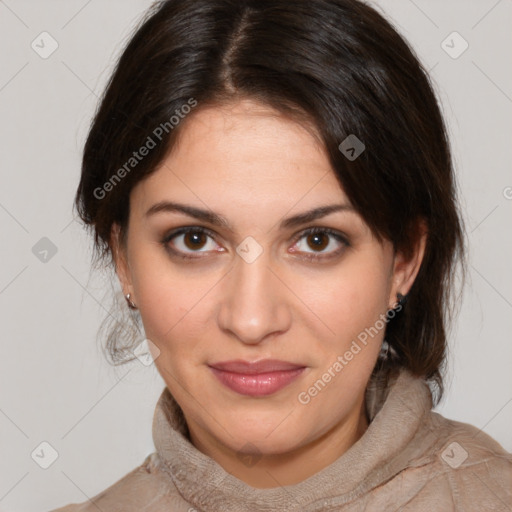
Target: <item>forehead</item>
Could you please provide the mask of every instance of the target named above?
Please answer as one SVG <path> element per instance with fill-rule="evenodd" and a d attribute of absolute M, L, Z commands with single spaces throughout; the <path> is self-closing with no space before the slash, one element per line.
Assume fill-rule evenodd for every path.
<path fill-rule="evenodd" d="M 235 167 L 246 170 L 256 166 L 259 174 L 264 173 L 270 176 L 279 176 L 278 169 L 293 166 L 308 165 L 330 167 L 318 139 L 311 134 L 311 128 L 286 118 L 281 113 L 248 100 L 222 107 L 203 109 L 196 113 L 187 120 L 171 161 L 187 159 L 191 163 L 196 160 L 213 162 L 217 167 L 231 170 Z"/>
<path fill-rule="evenodd" d="M 301 201 L 303 206 L 316 205 L 319 199 L 348 202 L 330 164 L 329 160 L 313 128 L 288 119 L 278 112 L 260 104 L 246 100 L 232 105 L 199 109 L 185 121 L 176 145 L 153 174 L 136 187 L 144 192 L 136 195 L 153 200 L 167 192 L 182 194 L 206 202 L 220 196 L 226 200 L 245 199 L 246 203 L 268 205 L 276 202 L 290 206 Z"/>

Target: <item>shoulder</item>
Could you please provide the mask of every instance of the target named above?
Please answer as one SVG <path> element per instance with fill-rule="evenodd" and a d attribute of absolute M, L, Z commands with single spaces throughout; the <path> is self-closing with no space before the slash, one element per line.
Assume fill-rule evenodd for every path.
<path fill-rule="evenodd" d="M 104 512 L 132 512 L 143 510 L 147 512 L 162 510 L 162 506 L 177 512 L 189 512 L 190 506 L 179 495 L 169 476 L 163 474 L 157 453 L 149 454 L 142 464 L 124 476 L 105 490 L 85 502 L 78 504 L 72 504 L 50 511 L 54 512 L 96 512 L 100 510 Z"/>
<path fill-rule="evenodd" d="M 461 422 L 447 418 L 436 412 L 430 412 L 428 429 L 429 428 L 438 433 L 438 446 L 441 442 L 446 449 L 442 453 L 443 460 L 451 467 L 467 467 L 475 464 L 490 463 L 494 463 L 501 464 L 503 461 L 507 466 L 512 460 L 512 455 L 503 448 L 502 445 L 482 430 L 470 424 Z"/>
<path fill-rule="evenodd" d="M 420 458 L 426 463 L 423 468 L 428 476 L 426 487 L 444 503 L 453 503 L 454 510 L 473 510 L 475 506 L 480 510 L 505 510 L 512 505 L 512 455 L 503 448 L 497 441 L 481 430 L 469 424 L 449 419 L 431 411 L 422 433 L 426 438 L 430 437 L 429 448 Z"/>

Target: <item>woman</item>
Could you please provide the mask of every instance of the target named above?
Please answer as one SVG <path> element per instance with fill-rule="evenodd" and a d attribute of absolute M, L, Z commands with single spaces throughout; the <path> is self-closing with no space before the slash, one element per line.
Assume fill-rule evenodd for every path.
<path fill-rule="evenodd" d="M 456 188 L 444 122 L 427 75 L 411 49 L 386 20 L 368 5 L 352 0 L 167 0 L 155 4 L 128 44 L 107 87 L 87 139 L 76 204 L 82 220 L 93 230 L 98 255 L 115 268 L 129 310 L 136 320 L 131 330 L 125 322 L 112 326 L 108 346 L 114 362 L 134 357 L 138 321 L 142 323 L 150 352 L 166 385 L 155 410 L 153 433 L 156 450 L 140 466 L 87 503 L 65 507 L 59 511 L 146 511 L 504 510 L 511 505 L 512 457 L 496 441 L 472 426 L 447 419 L 431 411 L 442 395 L 447 329 L 456 268 L 464 269 L 464 233 L 456 202 Z"/>

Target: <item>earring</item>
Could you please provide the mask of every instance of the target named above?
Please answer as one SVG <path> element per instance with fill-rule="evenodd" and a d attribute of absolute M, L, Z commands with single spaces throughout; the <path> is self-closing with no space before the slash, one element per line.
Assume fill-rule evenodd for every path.
<path fill-rule="evenodd" d="M 389 344 L 386 339 L 384 339 L 382 344 L 381 347 L 379 356 L 383 359 L 387 359 L 389 355 L 390 349 L 390 348 Z"/>
<path fill-rule="evenodd" d="M 135 305 L 131 299 L 131 294 L 129 293 L 125 295 L 125 298 L 127 302 L 129 308 L 133 310 L 137 309 L 136 305 Z"/>
<path fill-rule="evenodd" d="M 398 292 L 397 295 L 398 305 L 402 306 L 403 307 L 407 301 L 407 296 L 402 294 Z"/>

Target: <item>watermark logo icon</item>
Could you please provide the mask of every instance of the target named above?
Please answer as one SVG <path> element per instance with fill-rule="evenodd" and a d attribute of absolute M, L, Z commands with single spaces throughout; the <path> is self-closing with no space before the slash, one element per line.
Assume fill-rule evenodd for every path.
<path fill-rule="evenodd" d="M 58 49 L 59 45 L 57 41 L 47 31 L 43 31 L 33 40 L 31 44 L 31 48 L 43 59 L 47 59 Z"/>
<path fill-rule="evenodd" d="M 146 366 L 150 366 L 157 359 L 160 354 L 160 350 L 152 341 L 148 339 L 144 339 L 133 351 L 133 353 L 140 363 Z"/>
<path fill-rule="evenodd" d="M 33 450 L 31 454 L 31 458 L 43 469 L 47 469 L 56 461 L 59 456 L 57 451 L 49 442 L 43 441 Z"/>
<path fill-rule="evenodd" d="M 42 237 L 32 248 L 32 253 L 43 263 L 49 262 L 58 251 L 57 247 L 51 240 L 46 237 Z"/>
<path fill-rule="evenodd" d="M 261 453 L 257 447 L 251 443 L 247 442 L 242 448 L 238 453 L 237 451 L 237 457 L 244 465 L 248 467 L 252 467 L 257 464 L 262 457 Z"/>
<path fill-rule="evenodd" d="M 357 159 L 365 150 L 365 145 L 355 134 L 351 134 L 344 139 L 341 143 L 338 148 L 349 161 L 353 161 Z"/>
<path fill-rule="evenodd" d="M 252 263 L 263 253 L 263 249 L 259 243 L 252 237 L 248 236 L 237 246 L 236 250 L 237 254 L 243 258 L 247 263 Z"/>
<path fill-rule="evenodd" d="M 445 449 L 441 454 L 441 458 L 451 467 L 455 469 L 459 467 L 468 457 L 468 453 L 460 444 L 456 442 L 451 442 Z"/>
<path fill-rule="evenodd" d="M 447 36 L 441 43 L 441 47 L 452 59 L 456 59 L 460 57 L 469 47 L 469 43 L 464 39 L 460 33 L 454 31 Z"/>

